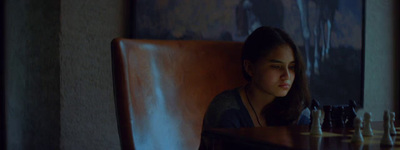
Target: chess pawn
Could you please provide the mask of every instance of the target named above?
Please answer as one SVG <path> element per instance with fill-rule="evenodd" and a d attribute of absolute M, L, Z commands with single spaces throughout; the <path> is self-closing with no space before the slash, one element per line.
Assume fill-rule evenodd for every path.
<path fill-rule="evenodd" d="M 363 124 L 364 122 L 363 130 L 362 134 L 364 135 L 362 136 L 373 136 L 374 134 L 372 130 L 371 123 L 371 113 L 369 112 L 365 112 L 364 115 L 364 119 Z"/>
<path fill-rule="evenodd" d="M 320 105 L 318 101 L 319 100 L 313 99 L 311 102 L 311 112 L 312 110 L 316 110 L 320 109 Z M 310 125 L 311 125 L 313 120 L 312 115 L 310 112 L 310 118 L 311 122 Z"/>
<path fill-rule="evenodd" d="M 312 122 L 310 133 L 312 135 L 322 135 L 321 125 L 320 122 L 321 114 L 321 110 L 312 110 L 313 121 Z"/>
<path fill-rule="evenodd" d="M 390 115 L 390 134 L 395 135 L 396 135 L 396 129 L 394 124 L 395 118 L 395 112 L 391 112 Z"/>
<path fill-rule="evenodd" d="M 357 116 L 354 120 L 354 127 L 355 131 L 352 137 L 351 142 L 356 143 L 362 143 L 364 141 L 363 136 L 361 133 L 361 123 L 362 123 L 360 118 L 358 117 Z"/>
<path fill-rule="evenodd" d="M 390 135 L 390 127 L 389 114 L 387 110 L 386 111 L 385 109 L 383 118 L 384 120 L 383 124 L 384 130 L 384 131 L 381 141 L 380 145 L 381 144 L 383 146 L 393 146 L 393 141 Z"/>

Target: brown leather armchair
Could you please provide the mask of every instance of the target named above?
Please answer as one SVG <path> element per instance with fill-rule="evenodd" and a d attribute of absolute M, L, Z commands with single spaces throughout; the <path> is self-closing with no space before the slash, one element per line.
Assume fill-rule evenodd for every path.
<path fill-rule="evenodd" d="M 200 141 L 203 117 L 206 110 L 213 97 L 225 90 L 234 88 L 244 84 L 245 80 L 242 76 L 240 59 L 242 43 L 238 42 L 206 41 L 158 40 L 138 40 L 117 38 L 112 41 L 112 62 L 115 100 L 121 146 L 123 150 L 132 149 L 197 149 L 199 145 Z"/>

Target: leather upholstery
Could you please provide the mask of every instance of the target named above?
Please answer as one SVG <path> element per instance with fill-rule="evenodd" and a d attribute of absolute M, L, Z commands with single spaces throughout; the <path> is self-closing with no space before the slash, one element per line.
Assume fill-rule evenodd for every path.
<path fill-rule="evenodd" d="M 117 38 L 112 41 L 112 58 L 115 99 L 117 114 L 120 138 L 122 149 L 197 149 L 199 145 L 203 118 L 206 110 L 213 97 L 225 90 L 237 87 L 245 83 L 241 70 L 240 59 L 242 43 L 238 42 L 204 41 L 162 40 L 138 40 Z"/>

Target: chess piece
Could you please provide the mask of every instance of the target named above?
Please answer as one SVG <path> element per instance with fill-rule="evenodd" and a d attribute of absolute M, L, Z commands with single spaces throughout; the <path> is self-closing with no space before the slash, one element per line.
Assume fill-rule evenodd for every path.
<path fill-rule="evenodd" d="M 346 127 L 353 127 L 354 125 L 353 126 L 354 120 L 355 117 L 356 119 L 356 115 L 355 108 L 353 107 L 347 107 L 346 114 L 347 123 L 346 121 Z"/>
<path fill-rule="evenodd" d="M 355 131 L 352 137 L 351 142 L 354 143 L 362 143 L 364 141 L 363 136 L 361 133 L 361 123 L 362 123 L 360 118 L 356 117 L 354 120 L 354 127 Z"/>
<path fill-rule="evenodd" d="M 311 108 L 310 106 L 311 110 L 310 108 L 311 111 L 315 110 L 319 110 L 320 108 L 319 109 L 320 105 L 319 102 L 315 99 L 313 99 L 311 103 Z M 310 125 L 312 125 L 313 121 L 313 117 L 311 113 L 310 114 L 310 122 L 311 120 Z"/>
<path fill-rule="evenodd" d="M 316 110 L 320 109 L 320 104 L 318 100 L 314 99 L 313 99 L 311 103 L 311 110 Z"/>
<path fill-rule="evenodd" d="M 349 107 L 356 108 L 357 106 L 356 102 L 353 100 L 349 100 Z"/>
<path fill-rule="evenodd" d="M 313 122 L 311 126 L 310 135 L 322 135 L 321 124 L 320 125 L 321 110 L 313 110 L 312 113 L 313 119 L 312 123 Z"/>
<path fill-rule="evenodd" d="M 383 118 L 384 120 L 383 125 L 384 129 L 384 133 L 381 140 L 380 145 L 383 146 L 393 146 L 393 141 L 390 135 L 390 127 L 389 114 L 387 110 L 386 111 L 385 109 Z"/>
<path fill-rule="evenodd" d="M 373 136 L 374 134 L 372 130 L 371 123 L 371 113 L 369 112 L 365 112 L 364 115 L 364 119 L 363 124 L 364 122 L 363 130 L 362 134 L 364 135 L 362 136 Z"/>
<path fill-rule="evenodd" d="M 331 118 L 332 120 L 331 116 L 332 110 L 332 106 L 330 105 L 327 105 L 323 106 L 323 107 L 325 115 L 322 127 L 325 128 L 332 128 L 332 122 Z"/>
<path fill-rule="evenodd" d="M 390 134 L 392 135 L 396 135 L 396 129 L 394 124 L 395 118 L 395 112 L 391 112 L 390 115 Z"/>
<path fill-rule="evenodd" d="M 332 123 L 335 128 L 343 128 L 344 126 L 344 116 L 343 118 L 344 114 L 344 107 L 342 106 L 336 106 L 332 108 L 331 119 L 332 119 Z"/>
<path fill-rule="evenodd" d="M 347 108 L 346 106 L 345 119 L 347 120 L 345 126 L 348 127 L 353 127 L 354 119 L 357 115 L 355 110 L 357 105 L 356 106 L 356 102 L 351 100 L 349 100 L 349 104 Z"/>

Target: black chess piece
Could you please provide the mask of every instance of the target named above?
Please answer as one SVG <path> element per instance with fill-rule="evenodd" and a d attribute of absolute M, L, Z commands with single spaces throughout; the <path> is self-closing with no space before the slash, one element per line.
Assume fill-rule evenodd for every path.
<path fill-rule="evenodd" d="M 354 122 L 353 124 L 355 117 L 356 119 L 356 112 L 355 110 L 357 105 L 355 101 L 351 100 L 349 100 L 349 105 L 346 110 L 346 119 L 347 117 L 346 127 L 350 127 L 351 129 L 354 125 L 353 126 Z"/>
<path fill-rule="evenodd" d="M 349 106 L 355 109 L 357 107 L 357 103 L 353 100 L 349 100 Z"/>
<path fill-rule="evenodd" d="M 354 120 L 356 117 L 356 113 L 354 108 L 352 107 L 348 107 L 346 111 L 347 118 L 346 127 L 350 127 L 350 128 L 354 127 L 354 123 L 353 125 Z"/>
<path fill-rule="evenodd" d="M 320 109 L 320 104 L 318 100 L 314 99 L 313 99 L 311 103 L 311 110 L 316 110 Z"/>
<path fill-rule="evenodd" d="M 323 109 L 325 114 L 324 121 L 322 125 L 322 128 L 332 128 L 332 119 L 331 121 L 332 106 L 330 105 L 327 105 L 323 106 Z"/>
<path fill-rule="evenodd" d="M 335 128 L 341 128 L 345 127 L 344 120 L 344 106 L 336 106 L 332 108 L 332 112 L 331 116 L 333 125 Z"/>

